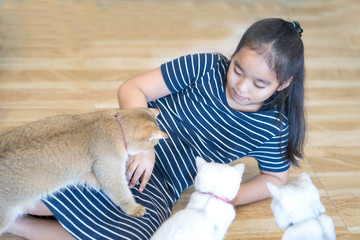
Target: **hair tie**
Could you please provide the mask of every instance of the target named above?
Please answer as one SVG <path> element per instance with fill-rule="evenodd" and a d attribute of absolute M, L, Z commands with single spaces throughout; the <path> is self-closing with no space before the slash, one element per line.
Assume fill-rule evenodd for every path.
<path fill-rule="evenodd" d="M 300 37 L 302 36 L 303 30 L 300 26 L 300 25 L 297 21 L 293 21 L 291 22 L 295 30 Z"/>

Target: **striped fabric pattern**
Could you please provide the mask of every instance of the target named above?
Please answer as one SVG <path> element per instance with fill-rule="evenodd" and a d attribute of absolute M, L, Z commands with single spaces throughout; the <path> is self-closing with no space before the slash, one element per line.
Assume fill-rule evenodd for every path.
<path fill-rule="evenodd" d="M 114 205 L 103 192 L 84 186 L 70 186 L 54 194 L 43 200 L 65 228 L 77 239 L 148 239 L 158 227 L 170 214 L 172 206 L 180 196 L 181 192 L 192 184 L 196 175 L 195 158 L 200 156 L 208 161 L 227 163 L 246 156 L 253 157 L 257 160 L 261 170 L 280 172 L 287 170 L 291 165 L 282 159 L 288 140 L 288 127 L 285 120 L 281 123 L 277 117 L 278 113 L 276 109 L 254 112 L 241 112 L 231 109 L 227 103 L 223 78 L 227 71 L 230 62 L 220 54 L 204 53 L 184 56 L 162 65 L 161 70 L 165 81 L 172 94 L 148 103 L 149 107 L 157 108 L 161 110 L 158 120 L 160 126 L 170 137 L 160 141 L 155 148 L 156 156 L 155 166 L 149 183 L 143 193 L 138 192 L 137 187 L 132 190 L 137 202 L 148 208 L 146 214 L 140 218 L 133 218 L 123 213 L 120 208 Z"/>
<path fill-rule="evenodd" d="M 266 111 L 252 112 L 241 112 L 231 109 L 227 103 L 223 77 L 227 71 L 230 62 L 220 54 L 204 53 L 184 56 L 162 65 L 161 68 L 166 84 L 173 94 L 149 103 L 149 107 L 154 107 L 162 110 L 158 120 L 163 129 L 169 134 L 170 138 L 162 142 L 156 149 L 159 159 L 156 163 L 166 172 L 169 185 L 177 198 L 182 191 L 192 184 L 196 171 L 194 160 L 196 156 L 200 156 L 209 161 L 227 163 L 246 156 L 256 158 L 261 170 L 276 172 L 281 172 L 287 170 L 290 164 L 282 159 L 288 140 L 288 127 L 286 120 L 281 123 L 278 118 L 278 111 L 274 109 Z"/>
<path fill-rule="evenodd" d="M 126 214 L 116 205 L 102 192 L 87 186 L 82 186 L 74 185 L 70 186 L 42 200 L 54 214 L 57 219 L 68 232 L 77 239 L 106 240 L 116 239 L 137 240 L 145 240 L 150 238 L 154 232 L 170 215 L 173 202 L 168 200 L 171 198 L 166 188 L 164 188 L 165 184 L 158 175 L 156 171 L 154 171 L 150 180 L 143 193 L 138 192 L 139 183 L 132 189 L 132 193 L 138 203 L 146 207 L 146 212 L 144 216 L 140 218 L 133 217 Z"/>

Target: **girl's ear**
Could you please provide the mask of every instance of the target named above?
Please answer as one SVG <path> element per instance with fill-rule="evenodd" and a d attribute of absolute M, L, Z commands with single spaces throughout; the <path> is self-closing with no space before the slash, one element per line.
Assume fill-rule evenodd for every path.
<path fill-rule="evenodd" d="M 293 79 L 293 77 L 291 77 L 283 83 L 278 87 L 277 91 L 281 91 L 286 88 L 290 85 Z"/>

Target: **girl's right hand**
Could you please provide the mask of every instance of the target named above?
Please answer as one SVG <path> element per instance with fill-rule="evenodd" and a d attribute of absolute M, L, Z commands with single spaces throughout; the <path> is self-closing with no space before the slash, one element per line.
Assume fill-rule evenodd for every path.
<path fill-rule="evenodd" d="M 127 167 L 127 171 L 126 176 L 129 183 L 129 188 L 133 188 L 136 184 L 140 179 L 140 183 L 139 191 L 142 192 L 145 188 L 151 176 L 154 167 L 155 161 L 155 153 L 154 149 L 151 150 L 145 153 L 141 153 L 137 155 L 130 156 L 130 162 Z"/>

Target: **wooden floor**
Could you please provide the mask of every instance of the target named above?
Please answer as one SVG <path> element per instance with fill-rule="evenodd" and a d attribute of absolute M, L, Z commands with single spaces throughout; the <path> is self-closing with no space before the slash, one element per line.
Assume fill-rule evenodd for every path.
<path fill-rule="evenodd" d="M 290 181 L 294 179 L 303 171 L 308 172 L 321 194 L 321 199 L 335 223 L 338 239 L 360 239 L 360 23 L 360 0 L 318 0 L 272 1 L 268 0 L 248 1 L 213 1 L 209 0 L 189 1 L 172 1 L 58 0 L 0 0 L 0 131 L 12 127 L 41 118 L 62 113 L 82 113 L 100 109 L 117 108 L 116 89 L 123 81 L 138 73 L 157 66 L 166 61 L 188 53 L 218 51 L 228 56 L 232 53 L 245 29 L 256 20 L 267 17 L 277 17 L 300 22 L 304 30 L 303 36 L 306 52 L 307 84 L 306 104 L 309 131 L 306 152 L 307 156 L 300 169 L 291 169 Z M 226 239 L 280 239 L 283 232 L 275 223 L 270 207 L 270 199 L 237 208 L 237 216 L 230 228 Z M 252 159 L 243 159 L 246 164 L 245 180 L 258 173 L 256 162 Z M 175 207 L 174 212 L 184 207 L 191 190 L 184 193 Z"/>

